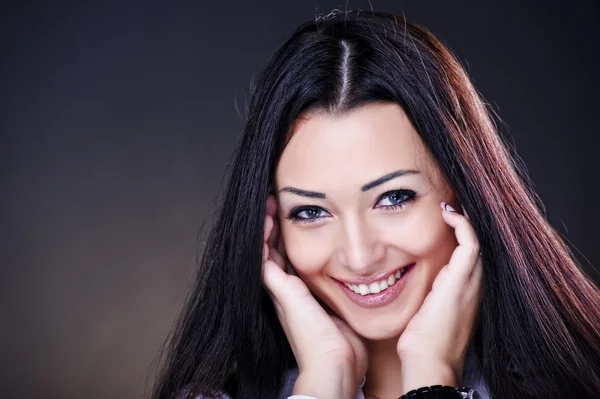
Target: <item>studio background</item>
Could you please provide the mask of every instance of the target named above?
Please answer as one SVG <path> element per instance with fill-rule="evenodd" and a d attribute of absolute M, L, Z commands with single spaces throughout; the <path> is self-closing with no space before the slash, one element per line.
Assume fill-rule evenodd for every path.
<path fill-rule="evenodd" d="M 346 7 L 346 1 L 227 1 L 220 2 L 102 1 L 19 3 L 0 12 L 1 61 L 0 88 L 0 185 L 0 302 L 2 321 L 0 336 L 0 395 L 4 398 L 141 398 L 151 379 L 153 361 L 194 275 L 197 231 L 213 212 L 227 162 L 243 123 L 235 108 L 243 111 L 251 77 L 302 21 Z M 598 105 L 598 7 L 594 1 L 372 1 L 373 9 L 403 14 L 428 28 L 456 53 L 480 91 L 504 121 L 503 134 L 508 134 L 525 163 L 546 207 L 549 220 L 572 244 L 582 265 L 599 283 L 600 248 L 598 190 Z M 348 1 L 348 8 L 370 11 L 369 1 Z"/>

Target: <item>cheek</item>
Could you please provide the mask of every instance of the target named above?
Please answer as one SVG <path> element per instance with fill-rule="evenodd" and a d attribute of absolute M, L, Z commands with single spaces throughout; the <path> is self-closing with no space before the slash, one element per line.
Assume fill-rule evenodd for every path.
<path fill-rule="evenodd" d="M 418 258 L 428 258 L 432 260 L 447 263 L 452 252 L 457 244 L 453 228 L 446 224 L 440 214 L 433 217 L 431 212 L 422 212 L 424 213 L 415 214 L 409 219 L 404 221 L 401 225 L 393 224 L 388 225 L 387 229 L 389 230 L 387 235 L 393 237 L 394 245 L 409 253 L 409 254 Z"/>
<path fill-rule="evenodd" d="M 286 254 L 290 262 L 300 274 L 307 275 L 319 273 L 328 262 L 331 254 L 331 251 L 327 236 L 320 231 L 322 229 L 303 229 L 288 227 L 282 228 L 282 233 Z"/>

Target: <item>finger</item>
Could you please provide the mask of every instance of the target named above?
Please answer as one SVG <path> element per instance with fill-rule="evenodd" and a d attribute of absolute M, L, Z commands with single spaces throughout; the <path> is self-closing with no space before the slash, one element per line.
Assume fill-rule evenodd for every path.
<path fill-rule="evenodd" d="M 286 270 L 286 262 L 283 256 L 279 252 L 278 250 L 272 247 L 265 241 L 263 244 L 263 262 L 269 259 L 275 262 L 282 270 Z M 269 226 L 268 220 L 273 220 L 268 216 L 266 216 L 265 230 L 269 230 L 272 226 L 272 222 Z"/>
<path fill-rule="evenodd" d="M 347 339 L 355 350 L 355 352 L 364 344 L 360 336 L 352 329 L 348 323 L 339 317 L 335 315 L 331 315 L 330 317 L 342 333 Z"/>
<path fill-rule="evenodd" d="M 268 244 L 266 242 L 264 243 L 263 244 L 263 262 L 270 258 L 270 252 Z"/>
<path fill-rule="evenodd" d="M 262 281 L 264 286 L 269 294 L 276 305 L 280 306 L 279 297 L 277 294 L 280 285 L 282 284 L 281 281 L 286 277 L 281 274 L 285 274 L 281 268 L 273 261 L 269 259 L 263 261 L 262 270 Z"/>
<path fill-rule="evenodd" d="M 348 341 L 352 347 L 355 354 L 357 355 L 364 351 L 365 343 L 361 337 L 351 328 L 349 324 L 340 318 L 336 316 L 331 316 L 331 318 L 334 322 L 340 331 Z M 356 363 L 356 372 L 361 374 L 364 373 L 364 368 L 366 368 L 366 364 L 360 364 Z M 356 356 L 359 357 L 355 360 L 362 360 L 363 363 L 367 359 L 360 359 L 360 356 Z"/>
<path fill-rule="evenodd" d="M 482 279 L 483 277 L 483 261 L 481 257 L 479 257 L 471 274 L 468 286 L 467 287 L 468 290 L 471 291 L 471 295 L 477 296 L 481 291 L 483 283 Z"/>
<path fill-rule="evenodd" d="M 477 253 L 474 253 L 472 249 L 466 246 L 458 245 L 453 252 L 450 258 L 448 265 L 450 272 L 455 278 L 459 278 L 462 284 L 469 280 L 478 258 Z"/>
<path fill-rule="evenodd" d="M 443 203 L 442 202 L 443 216 L 446 223 L 455 228 L 456 237 L 459 245 L 469 246 L 474 249 L 477 249 L 476 254 L 479 250 L 479 243 L 477 237 L 469 219 L 465 215 L 461 215 L 454 210 L 449 204 Z"/>
<path fill-rule="evenodd" d="M 278 266 L 287 272 L 289 271 L 286 268 L 286 262 L 284 258 L 279 252 L 278 250 L 272 247 L 269 247 L 269 255 L 272 260 L 276 262 Z"/>
<path fill-rule="evenodd" d="M 272 288 L 274 284 L 278 284 L 278 280 L 284 277 L 275 269 L 279 269 L 279 266 L 275 264 L 272 260 L 264 260 L 262 267 L 262 274 L 261 279 L 266 292 L 273 304 L 279 320 L 284 332 L 288 338 L 288 340 L 293 351 L 295 351 L 295 346 L 285 318 L 285 310 L 273 289 Z M 264 243 L 264 247 L 268 248 L 267 243 Z"/>
<path fill-rule="evenodd" d="M 277 298 L 272 291 L 269 285 L 273 279 L 272 275 L 273 271 L 270 269 L 272 265 L 267 266 L 266 263 L 269 261 L 263 261 L 262 267 L 261 280 L 266 291 L 269 296 L 274 304 L 277 312 L 280 317 L 283 315 L 283 310 Z"/>
<path fill-rule="evenodd" d="M 278 265 L 270 259 L 263 262 L 263 282 L 266 288 L 271 292 L 274 297 L 281 305 L 284 310 L 289 309 L 293 309 L 294 305 L 307 298 L 314 301 L 310 292 L 304 283 L 298 277 L 289 275 Z"/>
<path fill-rule="evenodd" d="M 283 240 L 280 234 L 279 219 L 277 216 L 277 205 L 276 198 L 273 194 L 269 194 L 267 198 L 267 214 L 271 217 L 273 222 L 271 231 L 268 237 L 268 241 L 270 256 L 277 263 L 288 273 L 297 276 L 297 273 L 289 261 L 287 261 L 287 257 Z"/>
<path fill-rule="evenodd" d="M 281 229 L 279 220 L 277 220 L 276 226 L 277 230 L 277 234 L 276 239 L 277 240 L 276 244 L 275 244 L 280 253 L 285 256 L 285 247 L 282 234 L 281 233 Z"/>
<path fill-rule="evenodd" d="M 277 205 L 275 196 L 273 194 L 269 194 L 267 197 L 266 212 L 266 216 L 270 217 L 272 221 L 272 229 L 267 237 L 269 245 L 273 248 L 276 244 L 279 234 L 279 229 L 277 215 Z"/>
<path fill-rule="evenodd" d="M 270 257 L 283 269 L 285 269 L 285 257 L 281 253 L 278 247 L 274 247 L 277 232 L 276 231 L 277 223 L 271 216 L 267 215 L 265 218 L 265 245 L 267 248 L 263 250 L 263 261 Z"/>
<path fill-rule="evenodd" d="M 448 269 L 448 265 L 445 265 L 439 272 L 434 281 L 432 287 L 432 291 L 436 291 L 440 289 L 444 284 L 444 282 L 447 277 Z"/>
<path fill-rule="evenodd" d="M 273 217 L 273 227 L 270 235 L 268 241 L 271 251 L 274 255 L 273 256 L 276 261 L 282 265 L 286 265 L 286 261 L 287 257 L 284 244 L 283 239 L 280 233 L 280 223 L 275 209 L 275 213 Z M 292 274 L 296 274 L 292 267 Z M 291 271 L 286 269 L 286 273 Z"/>
<path fill-rule="evenodd" d="M 442 215 L 445 222 L 455 229 L 455 235 L 457 239 L 458 245 L 452 255 L 449 265 L 450 269 L 464 276 L 470 276 L 472 272 L 475 263 L 479 255 L 479 242 L 474 230 L 471 225 L 469 220 L 464 216 L 459 214 L 451 208 L 448 204 L 442 203 L 443 210 Z"/>
<path fill-rule="evenodd" d="M 481 284 L 483 273 L 483 260 L 481 256 L 479 256 L 474 267 L 471 275 L 470 278 L 475 281 L 479 282 L 479 284 Z"/>
<path fill-rule="evenodd" d="M 274 248 L 278 248 L 278 243 L 280 239 L 280 232 L 279 221 L 277 215 L 275 214 L 273 218 L 273 228 L 271 232 L 271 234 L 268 240 L 270 246 Z"/>
<path fill-rule="evenodd" d="M 270 215 L 266 215 L 265 217 L 264 226 L 264 239 L 262 240 L 266 241 L 268 240 L 271 234 L 274 225 L 274 221 L 272 217 Z"/>

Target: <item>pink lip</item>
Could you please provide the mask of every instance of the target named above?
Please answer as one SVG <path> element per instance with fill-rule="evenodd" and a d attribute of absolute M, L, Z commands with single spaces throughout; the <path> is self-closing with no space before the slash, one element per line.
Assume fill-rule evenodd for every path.
<path fill-rule="evenodd" d="M 385 272 L 375 275 L 367 277 L 360 277 L 353 280 L 352 281 L 348 280 L 343 280 L 337 279 L 335 280 L 340 281 L 343 283 L 358 285 L 360 284 L 364 284 L 368 285 L 374 282 L 377 282 L 386 279 L 390 276 L 394 274 L 399 270 L 403 269 L 405 267 L 409 267 L 415 264 L 398 267 L 398 268 L 390 272 Z"/>
<path fill-rule="evenodd" d="M 348 297 L 356 304 L 362 307 L 368 308 L 372 308 L 384 306 L 390 303 L 398 296 L 405 286 L 408 278 L 415 265 L 408 265 L 406 271 L 392 286 L 377 294 L 370 294 L 364 295 L 358 294 L 351 290 L 342 282 L 334 279 L 337 284 Z M 368 283 L 360 282 L 364 285 Z M 375 282 L 380 280 L 371 280 Z"/>

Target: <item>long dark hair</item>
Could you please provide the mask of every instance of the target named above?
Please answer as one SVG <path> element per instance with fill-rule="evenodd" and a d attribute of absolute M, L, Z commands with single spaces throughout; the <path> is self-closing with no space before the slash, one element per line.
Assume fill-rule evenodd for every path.
<path fill-rule="evenodd" d="M 430 32 L 400 16 L 377 13 L 337 13 L 302 24 L 266 64 L 252 85 L 245 126 L 230 166 L 227 186 L 220 198 L 218 213 L 207 238 L 196 281 L 169 341 L 162 371 L 157 380 L 152 398 L 193 397 L 201 393 L 224 391 L 237 398 L 276 398 L 285 372 L 296 364 L 272 305 L 261 284 L 262 241 L 266 199 L 277 162 L 296 119 L 305 111 L 319 109 L 338 115 L 371 102 L 395 102 L 403 108 L 469 215 L 482 247 L 484 260 L 483 294 L 479 324 L 473 340 L 487 387 L 493 397 L 505 399 L 587 397 L 600 393 L 600 291 L 576 264 L 572 253 L 544 217 L 544 209 L 519 159 L 498 133 L 491 110 L 487 108 L 459 62 Z"/>

